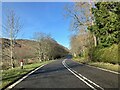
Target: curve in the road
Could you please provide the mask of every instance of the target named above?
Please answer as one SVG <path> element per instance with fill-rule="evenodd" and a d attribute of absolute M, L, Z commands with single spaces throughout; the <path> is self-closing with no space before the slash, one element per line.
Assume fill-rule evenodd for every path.
<path fill-rule="evenodd" d="M 104 90 L 102 87 L 90 80 L 81 74 L 71 68 L 67 65 L 65 61 L 66 61 L 66 59 L 62 61 L 62 63 L 68 70 L 69 71 L 82 81 L 87 85 L 94 90 L 99 90 L 97 89 Z M 96 87 L 97 87 L 97 88 L 96 89 Z"/>

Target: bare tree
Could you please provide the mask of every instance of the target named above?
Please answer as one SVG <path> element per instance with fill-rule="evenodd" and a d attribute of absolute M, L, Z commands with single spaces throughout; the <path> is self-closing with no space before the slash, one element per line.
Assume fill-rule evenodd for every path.
<path fill-rule="evenodd" d="M 42 51 L 42 43 L 41 43 L 43 36 L 43 34 L 39 32 L 35 32 L 33 37 L 37 44 L 35 47 L 37 56 L 40 62 L 41 61 L 42 61 L 43 52 Z"/>
<path fill-rule="evenodd" d="M 35 33 L 34 34 L 34 38 L 38 45 L 36 46 L 35 46 L 39 60 L 40 61 L 49 59 L 47 60 L 49 60 L 50 51 L 51 49 L 50 42 L 51 38 L 50 35 L 44 34 L 46 33 L 37 32 Z"/>
<path fill-rule="evenodd" d="M 84 33 L 80 33 L 77 35 L 73 35 L 71 38 L 71 44 L 70 42 L 71 46 L 71 50 L 73 54 L 75 57 L 78 56 L 78 55 L 83 53 L 83 56 L 85 52 L 85 48 L 88 47 L 88 39 L 87 41 L 88 37 L 88 36 L 86 32 Z"/>
<path fill-rule="evenodd" d="M 35 48 L 37 52 L 37 56 L 39 60 L 39 61 L 48 60 L 52 59 L 59 58 L 67 54 L 68 52 L 69 51 L 65 50 L 65 48 L 59 44 L 48 34 L 43 33 L 39 32 L 35 32 L 37 33 L 34 33 L 34 38 L 36 42 L 38 45 L 35 46 Z"/>
<path fill-rule="evenodd" d="M 4 23 L 3 27 L 7 36 L 10 40 L 10 50 L 9 48 L 10 53 L 11 65 L 12 69 L 14 66 L 14 54 L 15 40 L 16 39 L 18 34 L 21 29 L 22 26 L 20 22 L 20 19 L 16 14 L 14 10 L 9 10 L 6 15 L 5 24 Z"/>
<path fill-rule="evenodd" d="M 70 27 L 72 28 L 70 29 L 76 31 L 81 32 L 79 31 L 84 30 L 84 32 L 88 32 L 90 35 L 90 33 L 87 29 L 87 27 L 92 25 L 93 23 L 93 19 L 94 19 L 91 11 L 92 9 L 93 3 L 83 2 L 79 2 L 75 3 L 73 6 L 69 5 L 71 6 L 66 6 L 65 8 L 67 12 L 67 16 L 71 17 L 72 18 L 72 22 Z M 94 43 L 95 47 L 97 44 L 96 38 L 94 34 L 93 33 Z"/>

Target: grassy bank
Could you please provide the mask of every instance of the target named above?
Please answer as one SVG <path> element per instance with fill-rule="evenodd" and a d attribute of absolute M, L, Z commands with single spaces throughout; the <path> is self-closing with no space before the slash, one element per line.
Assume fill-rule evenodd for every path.
<path fill-rule="evenodd" d="M 75 58 L 75 56 L 73 59 L 78 62 L 82 63 L 86 63 L 90 65 L 106 69 L 118 72 L 120 72 L 120 63 L 119 56 L 120 52 L 118 51 L 120 51 L 118 47 L 119 45 L 120 47 L 120 42 L 118 45 L 116 44 L 111 45 L 113 46 L 107 47 L 102 48 L 104 47 L 96 47 L 91 49 L 93 50 L 89 51 L 89 57 L 91 58 L 88 58 L 88 55 L 84 56 L 79 56 Z M 89 60 L 90 59 L 92 60 Z"/>
<path fill-rule="evenodd" d="M 78 62 L 81 63 L 85 63 L 89 65 L 102 68 L 114 71 L 119 72 L 120 72 L 120 65 L 116 64 L 107 63 L 103 62 L 89 62 L 85 60 L 84 59 L 84 58 L 79 59 L 81 58 L 77 59 L 79 58 L 73 58 L 73 60 Z"/>
<path fill-rule="evenodd" d="M 119 72 L 120 72 L 120 68 L 119 70 L 120 66 L 120 65 L 116 64 L 105 63 L 101 62 L 92 62 L 88 64 L 90 65 L 102 68 L 114 71 Z"/>
<path fill-rule="evenodd" d="M 45 64 L 52 62 L 53 60 L 49 61 L 46 61 L 39 63 L 32 64 L 26 65 L 25 64 L 24 69 L 22 69 L 19 67 L 13 68 L 15 69 L 6 70 L 2 72 L 2 85 L 0 87 L 1 88 L 5 87 L 7 85 L 15 80 L 19 78 L 23 75 L 38 67 Z"/>

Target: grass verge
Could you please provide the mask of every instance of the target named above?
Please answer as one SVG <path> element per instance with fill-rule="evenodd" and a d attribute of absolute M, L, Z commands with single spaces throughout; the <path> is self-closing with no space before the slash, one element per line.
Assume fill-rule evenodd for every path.
<path fill-rule="evenodd" d="M 116 64 L 107 63 L 101 62 L 89 62 L 84 60 L 84 58 L 79 59 L 77 58 L 73 58 L 73 60 L 78 62 L 81 63 L 85 63 L 92 66 L 98 67 L 109 70 L 115 71 L 120 73 L 120 65 Z"/>
<path fill-rule="evenodd" d="M 116 64 L 105 63 L 101 62 L 90 62 L 89 65 L 98 67 L 110 70 L 115 71 L 120 73 L 120 68 L 119 70 L 120 66 L 120 65 Z"/>
<path fill-rule="evenodd" d="M 13 68 L 15 69 L 6 70 L 2 72 L 2 85 L 0 85 L 0 88 L 2 88 L 14 81 L 22 76 L 26 74 L 32 70 L 42 65 L 52 62 L 53 60 L 49 61 L 46 61 L 38 63 L 26 65 L 24 65 L 24 69 L 22 69 L 19 67 Z"/>

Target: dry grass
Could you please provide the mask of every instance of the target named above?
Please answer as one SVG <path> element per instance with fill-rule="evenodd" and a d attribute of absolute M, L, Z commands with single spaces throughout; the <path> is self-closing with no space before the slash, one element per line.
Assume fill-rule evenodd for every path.
<path fill-rule="evenodd" d="M 105 63 L 101 62 L 90 62 L 89 65 L 90 65 L 102 68 L 114 71 L 119 72 L 120 72 L 120 65 L 116 64 Z"/>
<path fill-rule="evenodd" d="M 119 72 L 120 72 L 120 65 L 118 64 L 114 64 L 101 62 L 89 62 L 85 60 L 83 59 L 85 58 L 80 58 L 82 59 L 73 59 L 76 61 L 80 63 L 87 63 L 89 65 L 102 68 L 114 71 Z"/>

